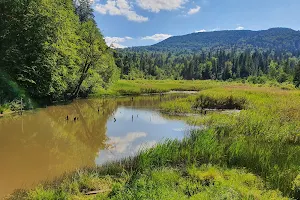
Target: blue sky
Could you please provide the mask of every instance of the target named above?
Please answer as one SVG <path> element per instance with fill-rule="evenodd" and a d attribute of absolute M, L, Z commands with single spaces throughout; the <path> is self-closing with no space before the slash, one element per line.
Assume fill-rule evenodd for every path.
<path fill-rule="evenodd" d="M 198 31 L 235 30 L 262 30 L 274 27 L 285 27 L 300 30 L 300 0 L 94 0 L 93 5 L 96 22 L 104 35 L 108 44 L 114 43 L 114 46 L 119 47 L 141 46 L 154 44 L 173 35 L 182 35 Z"/>

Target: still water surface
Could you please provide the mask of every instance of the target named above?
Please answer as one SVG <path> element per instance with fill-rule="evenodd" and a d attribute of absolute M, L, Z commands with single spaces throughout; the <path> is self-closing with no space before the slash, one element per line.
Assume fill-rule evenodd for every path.
<path fill-rule="evenodd" d="M 67 105 L 59 105 L 37 110 L 32 112 L 27 112 L 22 116 L 17 115 L 0 118 L 0 198 L 18 188 L 27 188 L 45 180 L 50 180 L 64 173 L 88 166 L 90 167 L 94 166 L 133 155 L 141 149 L 151 147 L 167 138 L 173 138 L 181 139 L 187 131 L 193 128 L 187 125 L 180 119 L 161 114 L 157 109 L 158 105 L 161 101 L 169 101 L 183 96 L 183 94 L 173 94 L 162 97 L 156 96 L 148 96 L 131 98 L 105 99 L 97 99 L 79 100 Z M 66 120 L 66 116 L 69 116 L 69 120 Z M 75 117 L 80 119 L 74 121 Z"/>

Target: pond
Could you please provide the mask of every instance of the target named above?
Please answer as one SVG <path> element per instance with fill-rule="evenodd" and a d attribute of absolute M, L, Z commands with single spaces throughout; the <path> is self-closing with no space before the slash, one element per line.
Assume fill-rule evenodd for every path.
<path fill-rule="evenodd" d="M 182 139 L 189 130 L 195 128 L 187 125 L 181 118 L 168 116 L 161 114 L 157 108 L 161 101 L 168 101 L 186 96 L 188 94 L 170 94 L 163 96 L 149 96 L 133 97 L 77 100 L 70 104 L 53 106 L 24 113 L 22 116 L 18 115 L 11 115 L 0 118 L 0 198 L 20 188 L 29 188 L 43 181 L 50 180 L 65 173 L 84 167 L 91 167 L 127 157 L 135 155 L 139 150 L 151 147 L 167 138 L 174 139 Z"/>

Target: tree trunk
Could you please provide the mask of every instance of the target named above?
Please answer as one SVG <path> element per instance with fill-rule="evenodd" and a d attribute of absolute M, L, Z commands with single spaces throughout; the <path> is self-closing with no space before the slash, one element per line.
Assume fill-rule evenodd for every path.
<path fill-rule="evenodd" d="M 70 100 L 74 99 L 78 97 L 78 94 L 80 90 L 80 88 L 84 80 L 86 79 L 87 73 L 90 68 L 92 64 L 90 63 L 89 63 L 85 65 L 83 72 L 76 87 L 73 92 L 70 98 Z"/>

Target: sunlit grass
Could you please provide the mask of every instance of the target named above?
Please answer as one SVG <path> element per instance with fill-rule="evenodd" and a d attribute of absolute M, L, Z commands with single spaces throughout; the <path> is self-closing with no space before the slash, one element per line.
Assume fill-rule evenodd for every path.
<path fill-rule="evenodd" d="M 182 80 L 178 81 L 172 80 L 159 80 L 155 81 L 151 80 L 119 80 L 109 88 L 106 90 L 102 89 L 102 90 L 95 91 L 95 94 L 91 96 L 115 95 L 117 96 L 122 95 L 136 95 L 148 93 L 162 93 L 172 91 L 200 91 L 202 90 L 220 86 L 220 85 L 224 85 L 229 84 L 225 82 L 209 81 L 211 80 L 203 81 L 190 81 Z"/>
<path fill-rule="evenodd" d="M 163 167 L 141 173 L 133 174 L 127 178 L 119 174 L 119 179 L 114 179 L 105 177 L 103 178 L 91 175 L 87 171 L 79 176 L 74 175 L 71 179 L 67 179 L 60 185 L 56 187 L 51 187 L 39 186 L 27 193 L 25 198 L 34 200 L 45 199 L 135 199 L 160 199 L 164 200 L 175 199 L 208 199 L 263 199 L 267 200 L 272 199 L 288 199 L 283 197 L 279 191 L 272 190 L 268 190 L 260 178 L 244 170 L 234 169 L 226 169 L 211 165 L 203 165 L 199 167 L 192 166 L 185 169 L 178 167 Z M 86 191 L 95 191 L 96 188 L 99 194 L 91 195 L 86 195 Z"/>
<path fill-rule="evenodd" d="M 49 188 L 41 187 L 25 192 L 24 196 L 36 195 L 37 198 L 44 195 L 66 195 L 71 198 L 86 198 L 85 193 L 91 190 L 101 190 L 107 188 L 107 193 L 99 194 L 99 199 L 187 199 L 277 199 L 281 198 L 280 191 L 286 196 L 300 198 L 300 158 L 300 91 L 282 89 L 282 87 L 254 86 L 234 83 L 224 84 L 209 82 L 204 87 L 203 82 L 194 81 L 200 85 L 192 86 L 202 92 L 191 96 L 161 103 L 162 112 L 174 114 L 199 113 L 203 110 L 210 110 L 207 114 L 187 118 L 189 124 L 206 127 L 204 130 L 193 131 L 182 140 L 167 140 L 151 149 L 145 150 L 134 157 L 83 172 L 85 176 L 72 175 L 61 179 L 54 187 L 51 183 Z M 150 91 L 161 91 L 186 89 L 191 90 L 194 88 L 187 86 L 178 85 L 172 81 L 155 81 Z M 138 81 L 132 82 L 122 81 L 118 83 L 120 87 L 125 87 L 129 90 L 135 90 L 137 95 L 141 92 L 141 88 L 146 88 L 149 81 Z M 225 112 L 213 111 L 209 109 L 233 109 L 242 110 L 239 112 Z M 114 92 L 121 91 L 115 86 Z M 162 86 L 164 82 L 167 86 Z"/>

